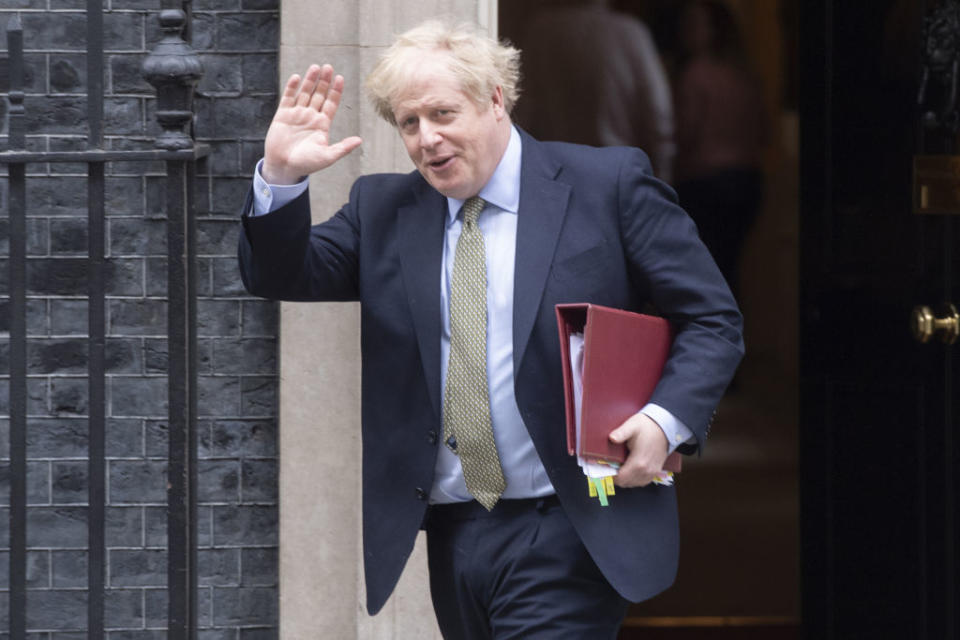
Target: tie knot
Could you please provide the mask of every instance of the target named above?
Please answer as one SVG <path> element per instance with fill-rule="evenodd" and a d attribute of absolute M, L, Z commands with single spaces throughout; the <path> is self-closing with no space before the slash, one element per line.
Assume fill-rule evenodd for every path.
<path fill-rule="evenodd" d="M 478 196 L 474 196 L 465 201 L 463 208 L 463 212 L 464 224 L 471 226 L 476 224 L 478 218 L 486 203 L 483 199 Z"/>

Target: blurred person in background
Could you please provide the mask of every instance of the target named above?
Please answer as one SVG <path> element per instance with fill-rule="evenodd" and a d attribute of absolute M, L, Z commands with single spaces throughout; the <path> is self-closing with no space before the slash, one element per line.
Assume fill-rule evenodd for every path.
<path fill-rule="evenodd" d="M 763 193 L 762 152 L 766 141 L 767 126 L 760 87 L 750 69 L 736 17 L 725 3 L 719 0 L 695 0 L 687 5 L 680 20 L 679 51 L 675 97 L 677 128 L 676 186 L 681 203 L 698 225 L 701 237 L 712 253 L 735 296 L 739 294 L 738 264 L 744 241 L 759 212 Z"/>
<path fill-rule="evenodd" d="M 525 94 L 517 109 L 517 122 L 536 138 L 599 146 L 630 146 L 642 148 L 649 155 L 657 178 L 670 182 L 675 151 L 673 106 L 668 78 L 650 32 L 646 25 L 634 17 L 612 11 L 605 0 L 555 0 L 544 4 L 533 14 L 518 44 L 523 55 Z"/>

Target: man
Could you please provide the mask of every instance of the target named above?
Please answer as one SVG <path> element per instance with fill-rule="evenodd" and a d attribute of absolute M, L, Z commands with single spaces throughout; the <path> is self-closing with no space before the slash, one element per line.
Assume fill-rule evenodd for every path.
<path fill-rule="evenodd" d="M 740 315 L 725 283 L 669 188 L 652 177 L 646 155 L 635 149 L 601 149 L 537 141 L 513 127 L 509 114 L 517 95 L 518 52 L 471 31 L 430 22 L 400 36 L 369 77 L 367 86 L 379 114 L 396 126 L 417 171 L 410 174 L 363 176 L 352 187 L 349 203 L 327 222 L 311 227 L 304 176 L 329 166 L 361 144 L 355 136 L 332 144 L 328 137 L 345 82 L 327 65 L 288 79 L 245 210 L 239 253 L 244 283 L 253 294 L 291 300 L 359 300 L 361 305 L 364 556 L 368 611 L 378 612 L 394 587 L 421 526 L 427 530 L 432 597 L 442 632 L 449 638 L 597 638 L 615 636 L 628 602 L 651 597 L 673 582 L 677 561 L 677 520 L 674 488 L 649 484 L 670 451 L 682 443 L 692 453 L 703 443 L 712 412 L 741 356 Z M 621 489 L 608 508 L 589 498 L 583 474 L 566 450 L 562 380 L 554 304 L 585 301 L 628 309 L 655 305 L 678 329 L 671 356 L 650 404 L 615 430 L 611 437 L 628 445 L 630 455 L 615 479 Z"/>

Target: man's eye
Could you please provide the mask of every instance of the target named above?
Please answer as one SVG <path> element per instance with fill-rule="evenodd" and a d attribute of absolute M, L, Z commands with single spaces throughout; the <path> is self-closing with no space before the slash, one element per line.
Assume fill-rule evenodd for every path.
<path fill-rule="evenodd" d="M 409 117 L 401 121 L 401 127 L 405 129 L 409 129 L 413 128 L 416 124 L 417 120 L 415 117 Z"/>

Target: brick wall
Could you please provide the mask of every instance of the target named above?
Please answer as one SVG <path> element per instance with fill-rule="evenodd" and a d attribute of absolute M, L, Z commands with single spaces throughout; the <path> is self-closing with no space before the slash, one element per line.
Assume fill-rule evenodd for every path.
<path fill-rule="evenodd" d="M 200 386 L 199 553 L 201 638 L 205 640 L 257 640 L 276 637 L 277 587 L 276 305 L 244 295 L 235 265 L 237 214 L 277 98 L 278 0 L 194 0 L 193 43 L 206 67 L 196 102 L 196 137 L 213 145 L 214 153 L 200 168 L 198 229 Z M 166 611 L 165 518 L 166 400 L 166 259 L 162 164 L 116 163 L 108 166 L 107 437 L 108 472 L 106 617 L 110 640 L 165 638 Z M 28 416 L 28 624 L 34 639 L 80 640 L 86 619 L 86 314 L 84 257 L 86 250 L 85 165 L 28 165 Z M 85 147 L 85 0 L 4 0 L 0 13 L 0 149 L 7 149 L 6 24 L 14 11 L 21 12 L 26 50 L 28 147 L 32 149 L 77 149 Z M 106 86 L 106 135 L 111 148 L 148 148 L 157 132 L 151 88 L 140 76 L 141 61 L 159 38 L 158 0 L 105 0 Z M 0 589 L 0 638 L 8 625 L 9 422 L 7 304 L 0 298 Z M 8 225 L 0 217 L 0 294 L 7 296 Z M 0 177 L 0 210 L 6 211 L 8 184 Z"/>

